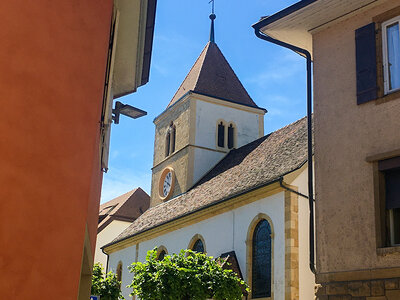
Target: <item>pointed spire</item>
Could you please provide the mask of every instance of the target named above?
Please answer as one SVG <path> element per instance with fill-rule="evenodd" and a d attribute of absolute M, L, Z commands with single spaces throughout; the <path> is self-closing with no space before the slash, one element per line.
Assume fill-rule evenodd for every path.
<path fill-rule="evenodd" d="M 216 15 L 213 13 L 211 13 L 209 17 L 211 20 L 210 38 L 209 41 L 213 43 L 215 43 L 215 39 L 214 26 L 214 20 L 216 19 Z"/>
<path fill-rule="evenodd" d="M 170 107 L 190 91 L 192 92 L 241 104 L 254 107 L 258 107 L 250 97 L 231 67 L 216 44 L 210 41 L 205 47 L 168 105 Z"/>

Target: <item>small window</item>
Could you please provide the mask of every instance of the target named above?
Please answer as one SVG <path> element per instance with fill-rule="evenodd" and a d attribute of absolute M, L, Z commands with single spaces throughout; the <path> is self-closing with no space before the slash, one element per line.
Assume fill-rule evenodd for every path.
<path fill-rule="evenodd" d="M 176 128 L 172 121 L 167 131 L 166 137 L 165 150 L 165 157 L 167 157 L 174 152 L 175 152 L 176 134 Z"/>
<path fill-rule="evenodd" d="M 192 250 L 196 252 L 203 253 L 204 253 L 204 245 L 201 239 L 197 239 L 193 246 Z"/>
<path fill-rule="evenodd" d="M 171 135 L 169 131 L 168 130 L 166 137 L 165 153 L 165 156 L 168 157 L 170 153 L 170 149 Z"/>
<path fill-rule="evenodd" d="M 234 147 L 234 132 L 235 128 L 234 130 L 233 124 L 229 124 L 231 125 L 228 128 L 228 148 L 231 149 Z"/>
<path fill-rule="evenodd" d="M 225 126 L 222 121 L 218 124 L 218 134 L 217 138 L 218 142 L 218 147 L 225 147 L 225 142 L 224 144 L 225 136 Z"/>
<path fill-rule="evenodd" d="M 120 283 L 120 284 L 119 288 L 121 286 L 122 276 L 122 263 L 120 262 L 117 267 L 116 274 L 117 279 Z"/>
<path fill-rule="evenodd" d="M 171 153 L 175 152 L 175 148 L 176 132 L 176 127 L 173 125 L 171 128 Z"/>
<path fill-rule="evenodd" d="M 385 242 L 386 246 L 400 246 L 400 157 L 396 157 L 389 159 L 379 161 L 378 166 L 379 170 L 383 176 L 384 188 L 384 193 L 383 197 L 384 201 L 383 205 L 385 210 L 385 228 L 386 233 Z"/>
<path fill-rule="evenodd" d="M 383 49 L 384 78 L 384 84 L 385 94 L 395 91 L 400 89 L 400 32 L 399 28 L 400 16 L 382 23 Z"/>
<path fill-rule="evenodd" d="M 271 228 L 269 222 L 263 218 L 257 225 L 254 230 L 253 236 L 252 247 L 252 298 L 258 298 L 271 297 L 271 254 Z"/>

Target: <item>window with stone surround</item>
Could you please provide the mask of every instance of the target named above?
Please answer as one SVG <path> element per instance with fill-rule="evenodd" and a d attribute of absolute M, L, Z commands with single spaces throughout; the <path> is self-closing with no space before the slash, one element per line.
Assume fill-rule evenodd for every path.
<path fill-rule="evenodd" d="M 387 21 L 382 23 L 382 47 L 384 74 L 383 73 L 384 83 L 384 93 L 387 94 L 396 91 L 400 89 L 400 32 L 399 28 L 400 24 L 400 15 Z"/>
<path fill-rule="evenodd" d="M 173 153 L 175 152 L 176 136 L 176 126 L 171 122 L 169 127 L 167 130 L 165 146 L 165 157 L 167 157 Z"/>
<path fill-rule="evenodd" d="M 378 162 L 378 171 L 380 172 L 381 196 L 381 206 L 384 210 L 384 220 L 385 241 L 384 246 L 400 246 L 400 157 L 389 158 Z"/>
<path fill-rule="evenodd" d="M 271 228 L 268 221 L 264 219 L 260 221 L 257 225 L 254 230 L 252 242 L 252 298 L 262 298 L 271 297 L 271 232 Z"/>

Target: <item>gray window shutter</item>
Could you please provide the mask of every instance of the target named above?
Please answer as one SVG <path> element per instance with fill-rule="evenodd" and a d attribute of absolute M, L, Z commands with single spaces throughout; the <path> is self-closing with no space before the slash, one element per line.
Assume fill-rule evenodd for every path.
<path fill-rule="evenodd" d="M 357 104 L 360 104 L 377 99 L 377 77 L 376 54 L 375 27 L 375 23 L 371 23 L 355 31 L 356 53 L 356 65 L 357 87 Z"/>

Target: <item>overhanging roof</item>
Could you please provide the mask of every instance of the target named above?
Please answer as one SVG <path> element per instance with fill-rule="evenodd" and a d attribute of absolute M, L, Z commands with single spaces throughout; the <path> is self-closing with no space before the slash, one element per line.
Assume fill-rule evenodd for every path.
<path fill-rule="evenodd" d="M 149 79 L 149 74 L 153 41 L 156 5 L 157 0 L 114 0 L 115 7 L 119 12 L 119 17 L 114 64 L 113 83 L 113 87 L 114 99 L 136 91 L 137 88 L 147 83 Z"/>
<path fill-rule="evenodd" d="M 256 29 L 260 29 L 264 33 L 271 37 L 307 50 L 312 54 L 312 38 L 311 33 L 335 21 L 348 17 L 353 13 L 361 9 L 368 8 L 386 1 L 387 0 L 302 0 L 287 8 L 271 16 L 263 18 L 252 26 Z"/>

